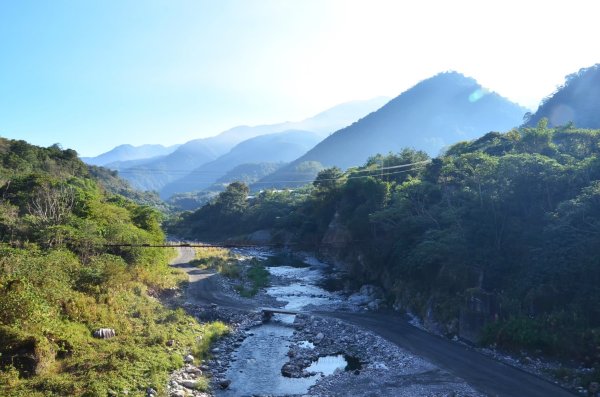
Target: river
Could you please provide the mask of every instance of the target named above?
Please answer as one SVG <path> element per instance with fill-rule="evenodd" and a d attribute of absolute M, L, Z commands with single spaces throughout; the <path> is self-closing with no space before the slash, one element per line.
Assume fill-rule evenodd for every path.
<path fill-rule="evenodd" d="M 310 386 L 314 385 L 323 375 L 330 375 L 337 370 L 343 370 L 348 363 L 341 355 L 320 357 L 308 370 L 317 374 L 308 377 L 294 378 L 282 376 L 282 367 L 289 360 L 288 354 L 294 332 L 294 315 L 275 314 L 269 322 L 253 328 L 236 351 L 230 361 L 230 367 L 225 376 L 232 381 L 228 389 L 216 392 L 218 396 L 269 395 L 294 395 L 307 393 Z M 341 301 L 341 295 L 326 291 L 317 284 L 323 279 L 324 265 L 314 260 L 309 260 L 305 267 L 295 267 L 283 265 L 266 267 L 273 280 L 277 280 L 277 285 L 266 288 L 266 293 L 275 298 L 288 310 L 301 311 L 310 306 L 334 306 Z M 302 346 L 307 349 L 315 348 L 309 341 L 303 341 Z"/>

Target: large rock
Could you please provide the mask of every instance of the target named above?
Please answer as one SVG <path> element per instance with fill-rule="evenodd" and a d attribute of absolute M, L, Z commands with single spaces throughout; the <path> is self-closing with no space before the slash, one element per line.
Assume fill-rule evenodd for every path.
<path fill-rule="evenodd" d="M 384 297 L 384 293 L 382 289 L 380 287 L 368 284 L 366 284 L 361 287 L 359 291 L 360 294 L 365 295 L 371 297 L 375 299 L 380 299 Z"/>
<path fill-rule="evenodd" d="M 219 386 L 223 389 L 227 389 L 231 383 L 231 380 L 227 379 L 224 379 L 219 382 Z"/>
<path fill-rule="evenodd" d="M 198 385 L 198 381 L 196 380 L 182 380 L 180 384 L 185 387 L 189 389 L 196 389 Z"/>
<path fill-rule="evenodd" d="M 384 297 L 384 293 L 382 289 L 376 286 L 367 284 L 362 286 L 358 292 L 351 295 L 348 299 L 349 303 L 360 306 L 370 305 L 373 302 L 377 302 L 377 304 L 372 304 L 370 308 L 373 310 L 376 310 Z"/>
<path fill-rule="evenodd" d="M 315 336 L 315 337 L 313 341 L 314 344 L 318 344 L 322 342 L 324 338 L 324 334 L 320 332 Z"/>
<path fill-rule="evenodd" d="M 192 363 L 194 362 L 194 358 L 193 355 L 189 354 L 184 357 L 184 362 L 187 363 Z"/>
<path fill-rule="evenodd" d="M 93 336 L 96 338 L 104 339 L 108 339 L 112 338 L 116 336 L 115 330 L 110 328 L 101 328 L 93 332 Z"/>

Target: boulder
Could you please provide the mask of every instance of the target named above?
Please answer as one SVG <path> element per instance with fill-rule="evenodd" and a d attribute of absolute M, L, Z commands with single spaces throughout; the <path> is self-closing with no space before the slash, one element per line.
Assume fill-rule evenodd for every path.
<path fill-rule="evenodd" d="M 192 363 L 194 362 L 194 358 L 193 355 L 189 354 L 184 357 L 184 362 L 187 363 Z"/>
<path fill-rule="evenodd" d="M 313 341 L 314 344 L 318 344 L 321 343 L 324 338 L 324 334 L 320 332 L 315 336 L 315 337 Z"/>
<path fill-rule="evenodd" d="M 183 380 L 181 383 L 181 385 L 189 389 L 196 389 L 198 385 L 198 381 L 196 380 Z"/>
<path fill-rule="evenodd" d="M 96 338 L 103 339 L 108 339 L 112 338 L 116 336 L 115 330 L 110 328 L 101 328 L 93 332 L 93 336 Z"/>
<path fill-rule="evenodd" d="M 227 389 L 231 383 L 231 380 L 227 379 L 223 379 L 219 382 L 219 386 L 223 389 Z"/>
<path fill-rule="evenodd" d="M 379 299 L 383 298 L 384 294 L 383 290 L 379 287 L 373 285 L 367 284 L 361 287 L 359 291 L 360 294 L 368 296 L 373 298 L 374 299 Z"/>

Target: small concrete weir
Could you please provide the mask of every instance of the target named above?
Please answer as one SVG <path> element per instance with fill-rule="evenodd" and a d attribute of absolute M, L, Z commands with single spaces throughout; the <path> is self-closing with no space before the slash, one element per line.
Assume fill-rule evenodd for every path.
<path fill-rule="evenodd" d="M 271 320 L 274 314 L 279 314 L 294 315 L 294 316 L 300 313 L 301 312 L 296 311 L 292 311 L 283 309 L 275 308 L 262 308 L 261 310 L 262 314 L 262 318 L 263 322 L 267 322 Z"/>

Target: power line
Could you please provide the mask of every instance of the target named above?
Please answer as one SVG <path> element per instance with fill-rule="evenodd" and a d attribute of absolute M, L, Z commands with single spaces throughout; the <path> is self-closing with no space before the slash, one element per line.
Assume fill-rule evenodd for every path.
<path fill-rule="evenodd" d="M 289 183 L 303 183 L 314 182 L 315 180 L 313 179 L 308 180 L 285 180 L 262 182 L 254 182 L 251 184 L 266 184 Z M 335 181 L 344 179 L 345 180 L 367 178 L 380 176 L 377 174 L 370 175 L 354 176 L 334 178 L 329 178 L 319 179 L 319 181 Z M 387 176 L 399 174 L 414 171 L 422 167 L 415 167 L 410 169 L 393 172 L 383 174 L 383 176 Z M 381 169 L 374 169 L 376 170 L 371 170 L 371 172 L 379 172 Z"/>
<path fill-rule="evenodd" d="M 213 175 L 224 176 L 224 174 L 217 171 L 201 171 L 193 169 L 192 170 L 180 169 L 176 169 L 142 168 L 138 169 L 132 168 L 128 168 L 123 170 L 113 170 L 120 174 L 125 173 L 147 172 L 150 173 L 184 173 L 187 175 L 195 174 L 200 175 Z M 376 171 L 383 170 L 405 168 L 414 165 L 422 164 L 431 162 L 431 159 L 417 162 L 386 167 L 378 167 Z M 301 174 L 308 175 L 313 173 L 311 172 L 296 172 L 278 173 L 282 175 L 296 175 Z M 364 169 L 366 170 L 352 170 L 349 172 L 355 173 L 370 172 L 374 170 Z"/>

